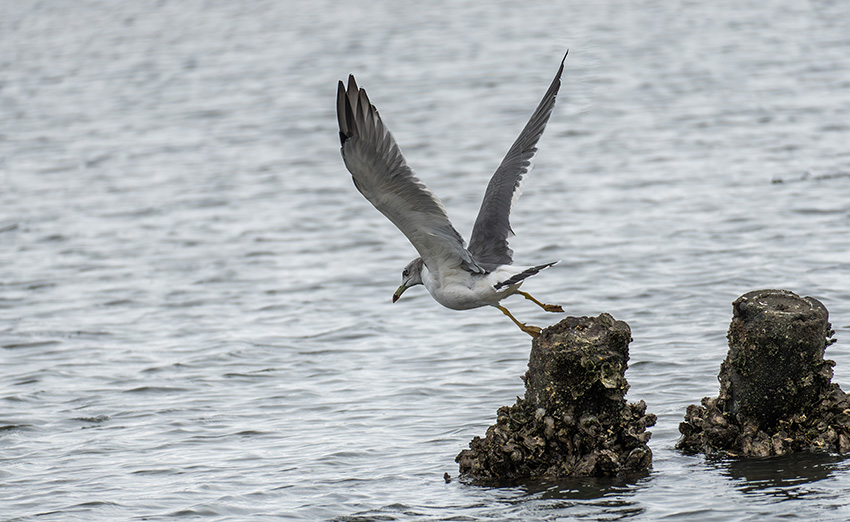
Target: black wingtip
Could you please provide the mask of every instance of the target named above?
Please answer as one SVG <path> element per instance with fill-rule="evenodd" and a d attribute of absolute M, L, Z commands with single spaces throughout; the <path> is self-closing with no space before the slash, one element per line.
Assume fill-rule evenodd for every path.
<path fill-rule="evenodd" d="M 345 117 L 345 105 L 347 102 L 347 96 L 343 82 L 340 80 L 338 84 L 336 107 L 338 121 L 338 125 L 341 141 L 344 142 L 343 136 L 348 127 Z"/>
<path fill-rule="evenodd" d="M 562 70 L 563 72 L 565 61 L 569 53 L 569 49 L 567 49 L 564 55 L 560 64 L 559 73 L 559 75 Z"/>
<path fill-rule="evenodd" d="M 351 93 L 357 93 L 357 88 L 354 76 L 350 74 L 348 80 L 348 90 L 341 79 L 338 84 L 337 101 L 337 112 L 339 128 L 339 134 L 341 146 L 350 138 L 355 134 L 355 125 L 354 110 L 352 106 Z"/>

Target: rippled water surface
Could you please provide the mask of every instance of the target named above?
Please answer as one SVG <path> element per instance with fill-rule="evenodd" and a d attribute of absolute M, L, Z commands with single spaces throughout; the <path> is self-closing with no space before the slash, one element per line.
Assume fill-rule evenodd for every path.
<path fill-rule="evenodd" d="M 677 428 L 687 405 L 715 393 L 733 299 L 752 289 L 783 288 L 819 298 L 828 307 L 839 341 L 828 350 L 845 391 L 850 387 L 850 9 L 846 2 L 447 2 L 261 2 L 84 0 L 4 3 L 0 30 L 0 519 L 33 521 L 116 520 L 718 520 L 846 520 L 850 515 L 850 461 L 827 454 L 752 462 L 712 461 L 676 452 Z M 493 308 L 456 312 L 441 308 L 419 286 L 391 305 L 402 267 L 416 254 L 404 237 L 357 193 L 339 157 L 334 101 L 337 80 L 355 72 L 423 180 L 443 199 L 458 230 L 468 234 L 487 180 L 550 82 L 565 48 L 570 47 L 560 99 L 513 218 L 515 259 L 522 265 L 563 259 L 524 288 L 578 316 L 608 312 L 632 325 L 630 400 L 645 400 L 659 420 L 653 430 L 654 471 L 642 478 L 480 487 L 442 477 L 458 473 L 453 457 L 493 422 L 496 409 L 520 396 L 530 340 Z M 544 326 L 559 319 L 516 297 L 506 302 L 521 320 Z"/>

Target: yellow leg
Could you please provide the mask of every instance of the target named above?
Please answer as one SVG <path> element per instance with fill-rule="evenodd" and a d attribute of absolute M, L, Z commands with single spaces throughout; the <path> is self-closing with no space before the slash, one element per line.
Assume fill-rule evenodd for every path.
<path fill-rule="evenodd" d="M 504 314 L 510 318 L 521 330 L 535 338 L 539 336 L 542 330 L 538 327 L 534 326 L 530 326 L 519 322 L 507 309 L 500 305 L 496 305 L 499 310 Z"/>
<path fill-rule="evenodd" d="M 542 303 L 536 299 L 528 293 L 521 291 L 517 291 L 517 293 L 530 300 L 542 308 L 546 311 L 551 312 L 563 312 L 562 306 L 558 305 L 554 305 L 546 304 Z"/>

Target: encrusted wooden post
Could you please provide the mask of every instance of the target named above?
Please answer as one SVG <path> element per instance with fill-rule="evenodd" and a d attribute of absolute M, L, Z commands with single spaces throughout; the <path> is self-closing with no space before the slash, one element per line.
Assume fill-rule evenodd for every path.
<path fill-rule="evenodd" d="M 823 359 L 826 347 L 834 342 L 826 308 L 816 298 L 803 298 L 786 290 L 760 290 L 744 294 L 733 303 L 733 317 L 728 333 L 729 351 L 719 370 L 720 393 L 717 398 L 704 398 L 701 406 L 690 405 L 680 428 L 682 436 L 677 446 L 685 452 L 750 456 L 780 455 L 802 450 L 850 451 L 850 398 L 831 382 L 833 361 Z"/>
<path fill-rule="evenodd" d="M 645 413 L 646 403 L 628 404 L 624 397 L 629 387 L 625 377 L 631 333 L 628 325 L 604 313 L 597 317 L 569 317 L 543 331 L 540 337 L 533 341 L 528 371 L 524 377 L 526 388 L 525 398 L 518 398 L 515 405 L 498 409 L 496 424 L 489 428 L 484 439 L 477 437 L 457 457 L 461 475 L 476 479 L 554 478 L 572 476 L 608 476 L 646 470 L 650 467 L 652 454 L 646 443 L 651 438 L 645 427 L 655 425 L 655 415 Z"/>

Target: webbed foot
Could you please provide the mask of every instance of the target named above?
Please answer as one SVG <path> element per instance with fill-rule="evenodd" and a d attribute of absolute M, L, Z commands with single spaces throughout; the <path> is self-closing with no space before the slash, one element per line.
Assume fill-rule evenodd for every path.
<path fill-rule="evenodd" d="M 541 335 L 542 329 L 538 327 L 528 325 L 523 323 L 519 325 L 520 329 L 534 338 L 538 338 Z"/>

